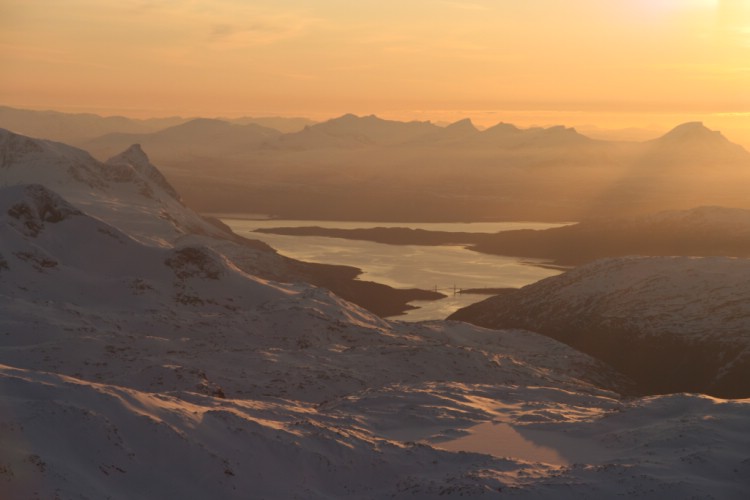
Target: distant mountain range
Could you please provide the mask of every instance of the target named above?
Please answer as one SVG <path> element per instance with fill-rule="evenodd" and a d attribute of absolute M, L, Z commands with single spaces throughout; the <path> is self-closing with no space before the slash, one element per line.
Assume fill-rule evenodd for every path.
<path fill-rule="evenodd" d="M 164 173 L 192 206 L 207 212 L 260 213 L 287 218 L 300 218 L 399 221 L 536 220 L 560 221 L 581 220 L 598 215 L 632 215 L 704 205 L 750 207 L 744 186 L 750 184 L 750 152 L 700 123 L 685 123 L 656 139 L 640 142 L 595 141 L 568 126 L 522 129 L 504 122 L 481 131 L 466 119 L 443 127 L 427 122 L 403 122 L 350 114 L 320 123 L 292 122 L 302 130 L 284 132 L 244 120 L 193 119 L 156 130 L 140 130 L 155 123 L 128 122 L 128 130 L 112 131 L 118 121 L 107 122 L 107 133 L 72 141 L 103 160 L 137 143 L 163 168 Z M 28 111 L 22 123 L 28 129 L 48 130 L 49 116 Z M 4 110 L 0 108 L 0 126 L 16 123 Z M 65 119 L 78 120 L 77 114 Z"/>
<path fill-rule="evenodd" d="M 100 155 L 113 154 L 136 142 L 156 157 L 179 158 L 181 154 L 188 158 L 195 156 L 209 158 L 216 156 L 216 151 L 221 151 L 222 155 L 229 156 L 257 146 L 281 135 L 279 131 L 252 123 L 241 125 L 215 119 L 200 118 L 191 120 L 156 132 L 136 134 L 128 133 L 110 133 L 84 143 L 85 149 L 96 152 Z"/>
<path fill-rule="evenodd" d="M 89 113 L 66 113 L 54 111 L 39 111 L 0 106 L 0 127 L 25 135 L 71 143 L 82 143 L 107 134 L 145 134 L 156 132 L 188 122 L 192 118 L 174 117 L 143 119 L 136 119 L 119 116 L 110 116 L 104 117 Z M 303 118 L 267 117 L 244 117 L 229 119 L 221 119 L 222 122 L 243 125 L 255 124 L 284 133 L 297 131 L 316 122 Z"/>
<path fill-rule="evenodd" d="M 364 117 L 349 114 L 324 122 L 305 126 L 302 130 L 284 134 L 276 130 L 253 123 L 242 125 L 223 120 L 198 118 L 154 132 L 144 133 L 112 133 L 79 143 L 82 147 L 99 155 L 126 147 L 133 143 L 139 143 L 157 155 L 170 157 L 164 150 L 177 154 L 174 150 L 180 150 L 183 155 L 201 154 L 220 158 L 261 149 L 300 151 L 383 147 L 436 146 L 448 147 L 473 146 L 492 146 L 506 148 L 563 147 L 592 141 L 573 129 L 562 127 L 519 129 L 509 124 L 501 124 L 483 131 L 478 129 L 467 119 L 442 127 L 426 122 L 403 122 L 381 119 L 373 115 Z"/>

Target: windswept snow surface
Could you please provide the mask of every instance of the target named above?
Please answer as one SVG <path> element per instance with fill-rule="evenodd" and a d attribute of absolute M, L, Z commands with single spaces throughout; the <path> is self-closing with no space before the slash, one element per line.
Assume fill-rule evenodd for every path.
<path fill-rule="evenodd" d="M 491 298 L 458 311 L 450 317 L 490 328 L 523 328 L 542 333 L 604 360 L 634 378 L 645 393 L 692 391 L 727 397 L 750 397 L 750 259 L 722 257 L 627 257 L 601 260 L 538 282 L 511 293 Z"/>
<path fill-rule="evenodd" d="M 107 177 L 107 167 L 62 146 L 3 135 L 0 209 L 0 498 L 47 498 L 239 498 L 491 498 L 506 493 L 522 498 L 605 498 L 622 495 L 646 498 L 742 498 L 750 486 L 750 438 L 746 432 L 750 403 L 686 394 L 638 399 L 620 398 L 632 382 L 603 364 L 548 337 L 517 330 L 493 331 L 457 322 L 404 323 L 386 321 L 309 284 L 284 285 L 248 274 L 247 268 L 264 265 L 260 251 L 235 245 L 231 254 L 222 251 L 231 241 L 213 239 L 203 222 L 168 193 L 150 169 L 138 168 L 138 157 L 109 166 L 131 165 L 133 179 L 82 187 L 70 164 Z M 490 421 L 509 426 L 529 440 L 556 450 L 564 460 L 548 461 L 518 457 L 501 445 L 487 454 L 442 450 L 440 446 Z M 570 450 L 572 442 L 594 451 L 581 463 Z M 7 159 L 15 154 L 24 157 L 25 173 Z M 165 205 L 170 211 L 167 223 L 157 215 Z"/>

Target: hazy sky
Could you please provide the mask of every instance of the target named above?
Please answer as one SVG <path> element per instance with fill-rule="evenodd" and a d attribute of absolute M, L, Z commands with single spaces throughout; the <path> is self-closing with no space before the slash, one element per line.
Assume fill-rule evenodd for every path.
<path fill-rule="evenodd" d="M 750 0 L 161 0 L 0 0 L 0 103 L 15 106 L 144 116 L 193 115 L 294 114 L 322 118 L 348 112 L 403 118 L 445 120 L 471 115 L 479 124 L 506 121 L 594 123 L 605 125 L 658 125 L 656 117 L 714 119 L 750 130 Z"/>

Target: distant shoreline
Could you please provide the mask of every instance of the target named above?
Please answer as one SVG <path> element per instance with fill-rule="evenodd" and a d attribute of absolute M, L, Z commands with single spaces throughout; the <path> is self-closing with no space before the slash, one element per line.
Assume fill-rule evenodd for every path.
<path fill-rule="evenodd" d="M 563 271 L 598 259 L 631 255 L 662 256 L 722 256 L 746 258 L 750 256 L 750 231 L 742 230 L 750 211 L 728 208 L 700 207 L 686 211 L 665 212 L 660 215 L 638 219 L 603 219 L 544 229 L 512 229 L 491 233 L 434 231 L 401 227 L 381 227 L 362 229 L 323 228 L 318 226 L 265 228 L 256 230 L 261 233 L 302 236 L 319 236 L 368 241 L 384 244 L 436 246 L 443 245 L 460 245 L 470 250 L 486 254 L 508 256 L 541 260 L 527 264 Z M 736 226 L 722 224 L 722 217 L 728 220 L 745 221 Z M 697 226 L 693 221 L 704 219 L 712 222 Z"/>
<path fill-rule="evenodd" d="M 304 215 L 292 216 L 282 216 L 263 214 L 236 212 L 222 212 L 202 211 L 202 215 L 213 218 L 243 221 L 273 221 L 286 222 L 297 221 L 301 222 L 350 223 L 361 223 L 369 226 L 375 224 L 387 227 L 395 227 L 399 225 L 442 224 L 459 224 L 472 225 L 513 223 L 526 225 L 539 224 L 559 226 L 574 224 L 573 221 L 525 219 L 520 219 L 513 217 L 499 217 L 475 220 L 455 219 L 423 219 L 384 220 L 377 218 L 347 218 L 343 217 L 322 219 L 317 217 L 308 217 Z"/>

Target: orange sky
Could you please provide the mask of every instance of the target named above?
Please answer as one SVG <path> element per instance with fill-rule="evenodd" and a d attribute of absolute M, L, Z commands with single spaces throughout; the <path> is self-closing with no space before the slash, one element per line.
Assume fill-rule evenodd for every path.
<path fill-rule="evenodd" d="M 341 0 L 0 0 L 0 105 L 139 116 L 189 115 L 222 116 L 282 114 L 321 119 L 349 112 L 401 119 L 451 120 L 468 116 L 486 126 L 502 120 L 522 125 L 563 123 L 569 125 L 633 126 L 661 128 L 696 119 L 725 132 L 731 138 L 750 146 L 750 0 Z"/>

